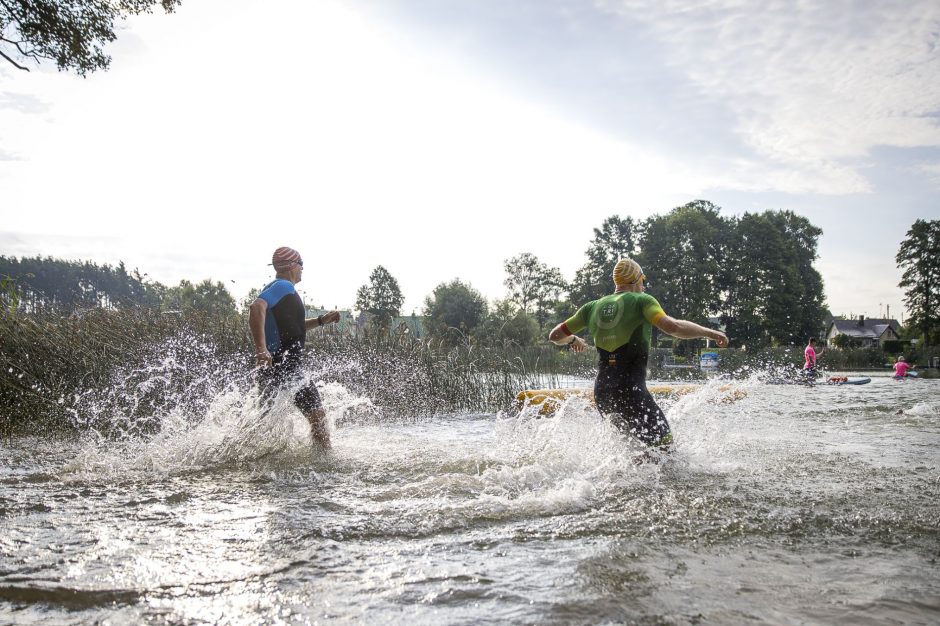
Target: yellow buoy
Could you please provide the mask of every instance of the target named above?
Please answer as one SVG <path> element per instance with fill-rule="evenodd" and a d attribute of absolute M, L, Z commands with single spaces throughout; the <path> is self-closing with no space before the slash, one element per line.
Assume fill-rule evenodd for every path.
<path fill-rule="evenodd" d="M 527 406 L 539 406 L 539 415 L 553 415 L 569 398 L 580 397 L 594 405 L 593 388 L 565 388 L 563 389 L 547 389 L 523 390 L 517 394 L 515 406 L 518 411 Z M 647 386 L 651 394 L 658 396 L 682 396 L 702 389 L 704 385 L 690 384 L 658 384 Z M 719 388 L 722 394 L 717 401 L 724 403 L 731 403 L 746 396 L 746 392 L 731 385 L 725 385 Z"/>

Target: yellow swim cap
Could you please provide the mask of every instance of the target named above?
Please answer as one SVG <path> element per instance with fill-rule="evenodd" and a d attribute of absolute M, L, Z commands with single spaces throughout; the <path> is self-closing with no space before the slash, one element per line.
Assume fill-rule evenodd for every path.
<path fill-rule="evenodd" d="M 637 262 L 629 258 L 623 258 L 618 261 L 613 270 L 612 276 L 616 287 L 622 287 L 635 284 L 643 277 L 643 270 Z"/>

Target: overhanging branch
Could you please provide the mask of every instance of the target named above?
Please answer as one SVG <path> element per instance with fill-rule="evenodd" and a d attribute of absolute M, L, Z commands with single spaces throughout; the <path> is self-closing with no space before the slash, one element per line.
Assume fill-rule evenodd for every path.
<path fill-rule="evenodd" d="M 15 67 L 18 69 L 29 72 L 29 68 L 26 67 L 19 64 L 0 49 L 0 55 Z"/>

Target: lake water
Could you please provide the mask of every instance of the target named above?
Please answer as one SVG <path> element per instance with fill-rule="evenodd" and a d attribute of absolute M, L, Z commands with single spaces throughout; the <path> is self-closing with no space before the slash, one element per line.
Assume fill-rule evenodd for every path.
<path fill-rule="evenodd" d="M 331 384 L 322 391 L 333 419 L 333 451 L 312 453 L 302 418 L 285 404 L 261 418 L 251 399 L 234 392 L 219 395 L 199 419 L 184 411 L 163 415 L 159 433 L 98 437 L 91 429 L 67 440 L 38 434 L 2 442 L 0 461 L 0 624 L 160 623 L 305 624 L 309 623 L 500 624 L 634 623 L 639 624 L 937 624 L 940 618 L 940 381 L 875 379 L 870 385 L 812 388 L 740 382 L 748 397 L 732 404 L 717 404 L 718 384 L 665 404 L 678 444 L 662 463 L 633 463 L 639 450 L 584 405 L 573 401 L 556 418 L 485 414 L 391 421 L 376 418 L 367 401 Z"/>

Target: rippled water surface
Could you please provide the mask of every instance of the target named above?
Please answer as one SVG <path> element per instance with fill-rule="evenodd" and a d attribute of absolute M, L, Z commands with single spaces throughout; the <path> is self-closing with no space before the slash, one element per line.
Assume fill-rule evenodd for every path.
<path fill-rule="evenodd" d="M 739 383 L 748 396 L 732 404 L 717 403 L 717 384 L 665 405 L 679 444 L 661 463 L 634 463 L 639 451 L 583 404 L 572 402 L 555 419 L 489 414 L 390 422 L 375 417 L 365 401 L 332 384 L 322 391 L 334 423 L 332 453 L 313 453 L 300 415 L 284 407 L 262 417 L 245 398 L 219 396 L 202 419 L 166 416 L 158 434 L 58 439 L 39 435 L 3 441 L 0 459 L 0 622 L 22 624 L 107 623 L 406 623 L 410 624 L 603 623 L 675 624 L 750 623 L 936 624 L 940 613 L 940 381 L 875 379 L 868 386 L 812 388 Z"/>

